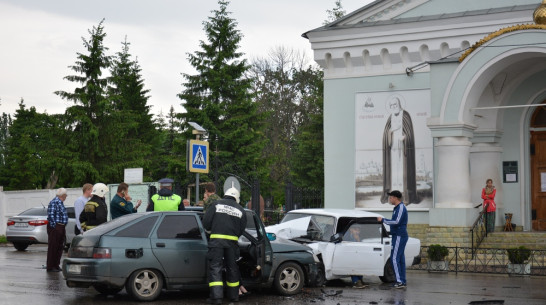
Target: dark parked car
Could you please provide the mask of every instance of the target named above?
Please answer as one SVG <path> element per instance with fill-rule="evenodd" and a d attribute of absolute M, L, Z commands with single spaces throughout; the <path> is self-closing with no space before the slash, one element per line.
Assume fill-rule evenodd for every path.
<path fill-rule="evenodd" d="M 207 237 L 200 218 L 201 213 L 193 211 L 181 212 L 151 212 L 126 215 L 106 223 L 75 237 L 62 267 L 66 282 L 69 287 L 93 287 L 99 292 L 105 294 L 116 294 L 124 288 L 134 298 L 141 301 L 150 301 L 156 299 L 163 289 L 207 289 Z M 246 286 L 262 285 L 275 287 L 281 295 L 290 295 L 299 293 L 305 284 L 313 284 L 317 274 L 317 259 L 308 247 L 291 241 L 279 240 L 269 241 L 262 222 L 253 211 L 246 210 L 248 220 L 245 234 L 238 240 L 242 258 L 238 261 L 242 277 L 241 282 Z"/>
<path fill-rule="evenodd" d="M 26 250 L 29 245 L 34 244 L 48 244 L 47 225 L 48 225 L 47 214 L 47 207 L 34 207 L 36 208 L 31 208 L 15 216 L 9 218 L 7 222 L 6 237 L 8 242 L 11 242 L 17 250 L 22 251 Z M 66 207 L 69 219 L 66 228 L 66 236 L 65 247 L 68 248 L 74 236 L 75 220 L 75 214 L 74 207 Z"/>

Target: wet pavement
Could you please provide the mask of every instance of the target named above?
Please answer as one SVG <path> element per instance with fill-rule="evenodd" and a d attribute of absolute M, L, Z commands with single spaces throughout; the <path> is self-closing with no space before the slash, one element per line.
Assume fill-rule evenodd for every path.
<path fill-rule="evenodd" d="M 510 277 L 506 275 L 498 275 L 459 273 L 430 273 L 423 271 L 408 271 L 408 287 L 404 289 L 394 289 L 380 282 L 378 278 L 364 278 L 369 286 L 363 289 L 352 289 L 349 284 L 349 279 L 329 282 L 327 286 L 318 288 L 305 288 L 302 294 L 291 297 L 278 296 L 273 289 L 250 289 L 252 293 L 237 304 L 281 304 L 285 305 L 300 304 L 317 304 L 334 305 L 351 304 L 515 304 L 546 304 L 546 277 Z M 97 293 L 93 288 L 84 289 L 68 288 L 61 273 L 47 273 L 42 267 L 46 261 L 47 245 L 33 245 L 23 252 L 19 252 L 9 245 L 0 247 L 1 276 L 0 281 L 0 304 L 35 305 L 72 304 L 76 305 L 95 304 L 146 304 L 134 301 L 123 291 L 117 295 L 106 297 Z M 207 290 L 202 291 L 181 291 L 165 292 L 152 304 L 205 304 Z"/>

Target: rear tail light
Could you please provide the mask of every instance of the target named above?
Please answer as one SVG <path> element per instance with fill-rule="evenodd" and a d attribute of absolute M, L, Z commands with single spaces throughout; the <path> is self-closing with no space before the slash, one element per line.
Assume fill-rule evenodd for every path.
<path fill-rule="evenodd" d="M 16 223 L 12 220 L 8 220 L 7 222 L 7 226 L 11 226 L 15 224 Z"/>
<path fill-rule="evenodd" d="M 28 224 L 32 226 L 39 226 L 46 225 L 48 224 L 48 220 L 32 220 L 34 221 L 29 221 Z"/>
<path fill-rule="evenodd" d="M 111 257 L 111 249 L 109 248 L 94 248 L 93 254 L 93 258 L 102 259 L 110 259 Z"/>

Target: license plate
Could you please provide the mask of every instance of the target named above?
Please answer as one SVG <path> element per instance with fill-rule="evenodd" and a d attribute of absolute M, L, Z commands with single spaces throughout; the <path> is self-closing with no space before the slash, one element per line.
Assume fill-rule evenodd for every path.
<path fill-rule="evenodd" d="M 27 223 L 23 222 L 19 223 L 15 223 L 15 227 L 27 227 L 28 225 Z"/>
<path fill-rule="evenodd" d="M 80 274 L 81 272 L 81 265 L 68 265 L 68 271 L 69 273 Z"/>

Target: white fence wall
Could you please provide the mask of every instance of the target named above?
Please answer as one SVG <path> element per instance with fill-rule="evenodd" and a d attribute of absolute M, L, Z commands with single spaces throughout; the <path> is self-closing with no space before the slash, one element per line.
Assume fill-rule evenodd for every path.
<path fill-rule="evenodd" d="M 0 235 L 5 235 L 6 231 L 7 221 L 9 217 L 14 216 L 32 207 L 47 206 L 52 199 L 55 198 L 57 189 L 36 190 L 4 191 L 0 188 L 0 219 L 2 222 L 0 225 Z M 148 187 L 154 184 L 157 188 L 157 183 L 152 183 L 130 184 L 129 193 L 132 197 L 132 201 L 136 204 L 137 200 L 142 200 L 142 204 L 137 212 L 145 212 L 148 202 Z M 64 203 L 67 206 L 73 206 L 76 199 L 82 195 L 82 188 L 68 188 L 68 196 Z M 108 205 L 111 200 L 116 193 L 118 184 L 109 185 L 110 191 L 105 198 Z"/>

